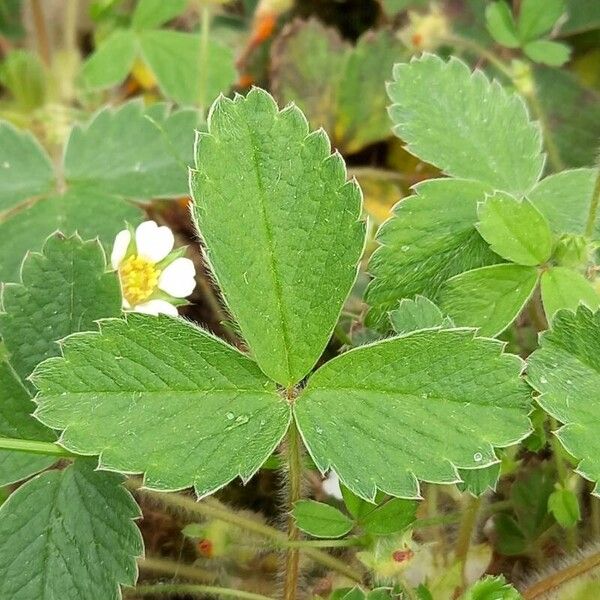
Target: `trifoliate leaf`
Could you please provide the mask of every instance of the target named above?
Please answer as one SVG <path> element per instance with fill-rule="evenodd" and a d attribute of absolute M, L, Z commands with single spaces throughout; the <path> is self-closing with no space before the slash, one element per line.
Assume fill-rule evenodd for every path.
<path fill-rule="evenodd" d="M 347 534 L 352 528 L 354 523 L 351 519 L 336 508 L 327 504 L 310 500 L 301 500 L 296 502 L 292 511 L 293 516 L 299 529 L 312 536 L 322 538 L 338 538 Z"/>
<path fill-rule="evenodd" d="M 538 274 L 536 268 L 510 264 L 500 264 L 465 272 L 450 279 L 444 284 L 439 293 L 439 304 L 442 311 L 450 317 L 457 326 L 477 327 L 481 336 L 494 337 L 506 329 L 519 314 L 535 290 L 538 279 Z"/>
<path fill-rule="evenodd" d="M 522 600 L 521 594 L 501 576 L 491 577 L 493 576 L 487 576 L 482 579 L 474 583 L 460 598 L 460 600 Z"/>
<path fill-rule="evenodd" d="M 532 385 L 540 394 L 537 400 L 541 407 L 564 425 L 556 434 L 566 450 L 580 462 L 576 471 L 596 484 L 593 494 L 600 495 L 597 483 L 600 478 L 600 442 L 598 436 L 598 420 L 596 404 L 600 387 L 600 310 L 594 313 L 584 306 L 579 306 L 576 313 L 565 310 L 556 313 L 551 329 L 541 335 L 540 346 L 529 359 L 528 378 Z"/>
<path fill-rule="evenodd" d="M 137 43 L 135 35 L 132 31 L 125 29 L 118 29 L 101 42 L 92 55 L 83 64 L 80 75 L 82 83 L 86 88 L 93 90 L 106 88 L 121 83 L 126 77 L 132 68 L 137 52 Z"/>
<path fill-rule="evenodd" d="M 54 181 L 54 172 L 50 158 L 31 133 L 20 131 L 5 121 L 0 121 L 0 220 L 2 211 L 9 209 L 21 201 L 36 195 L 45 193 L 51 189 Z"/>
<path fill-rule="evenodd" d="M 548 222 L 538 209 L 526 199 L 520 201 L 509 195 L 498 191 L 479 205 L 478 210 L 479 221 L 477 228 L 482 237 L 489 243 L 492 250 L 504 258 L 518 264 L 532 266 L 544 263 L 549 259 L 552 252 L 553 242 L 552 234 Z"/>
<path fill-rule="evenodd" d="M 536 40 L 525 44 L 524 51 L 529 58 L 535 62 L 551 66 L 557 67 L 561 66 L 568 61 L 571 53 L 570 47 L 562 43 L 549 40 Z"/>
<path fill-rule="evenodd" d="M 108 108 L 103 109 L 84 126 L 76 126 L 72 131 L 66 146 L 64 163 L 65 175 L 69 184 L 85 184 L 94 187 L 99 192 L 146 200 L 155 197 L 174 197 L 188 194 L 188 166 L 182 160 L 175 147 L 192 148 L 194 129 L 198 117 L 191 111 L 186 111 L 188 126 L 174 147 L 169 133 L 177 113 L 170 115 L 163 104 L 145 110 L 141 103 L 134 101 L 125 104 L 115 110 Z M 177 119 L 176 123 L 179 132 L 182 124 Z"/>
<path fill-rule="evenodd" d="M 516 194 L 526 193 L 534 186 L 541 174 L 544 162 L 541 152 L 541 137 L 539 127 L 530 121 L 524 102 L 518 95 L 508 93 L 496 82 L 490 82 L 479 69 L 472 73 L 467 65 L 453 57 L 447 63 L 436 56 L 425 54 L 420 58 L 394 65 L 394 80 L 387 89 L 393 103 L 389 112 L 395 125 L 394 132 L 405 142 L 408 151 L 453 176 L 481 181 L 497 189 Z"/>
<path fill-rule="evenodd" d="M 548 510 L 554 517 L 559 524 L 564 528 L 573 528 L 581 518 L 579 503 L 577 495 L 571 490 L 559 486 L 548 498 Z"/>
<path fill-rule="evenodd" d="M 434 300 L 441 285 L 449 278 L 459 273 L 500 261 L 475 229 L 477 218 L 477 204 L 491 191 L 489 187 L 473 181 L 445 179 L 425 181 L 414 188 L 417 195 L 401 200 L 394 209 L 394 215 L 378 230 L 377 239 L 381 245 L 372 256 L 369 266 L 373 279 L 367 290 L 366 302 L 372 307 L 367 316 L 367 325 L 372 326 L 387 326 L 387 313 L 396 308 L 401 298 L 411 298 L 418 294 L 422 294 Z"/>
<path fill-rule="evenodd" d="M 288 386 L 298 382 L 314 365 L 328 342 L 344 301 L 356 277 L 357 265 L 364 245 L 364 223 L 360 222 L 361 194 L 355 182 L 347 182 L 344 162 L 339 154 L 330 154 L 329 142 L 323 131 L 310 133 L 303 114 L 293 105 L 279 112 L 270 94 L 256 88 L 245 97 L 221 98 L 211 108 L 208 134 L 200 134 L 197 143 L 197 170 L 192 173 L 191 184 L 195 202 L 194 212 L 199 232 L 207 245 L 207 255 L 228 304 L 261 369 L 278 383 Z M 223 219 L 224 209 L 235 215 L 235 219 Z"/>
<path fill-rule="evenodd" d="M 187 4 L 187 0 L 170 0 L 166 2 L 163 0 L 139 0 L 134 11 L 132 19 L 132 26 L 136 29 L 146 29 L 158 27 L 182 13 Z"/>
<path fill-rule="evenodd" d="M 574 312 L 581 303 L 593 310 L 597 309 L 600 303 L 600 297 L 590 282 L 582 274 L 567 268 L 558 266 L 551 268 L 542 274 L 541 281 L 541 292 L 544 309 L 549 321 L 559 309 L 568 309 Z"/>
<path fill-rule="evenodd" d="M 462 481 L 457 484 L 457 488 L 461 491 L 466 491 L 477 497 L 482 495 L 490 490 L 495 490 L 500 473 L 501 462 L 500 462 L 481 469 L 459 469 L 459 474 Z"/>
<path fill-rule="evenodd" d="M 0 436 L 11 438 L 51 441 L 55 438 L 52 433 L 31 416 L 35 407 L 27 391 L 22 385 L 11 368 L 6 361 L 0 361 Z M 55 459 L 47 456 L 36 456 L 28 453 L 9 451 L 0 451 L 0 487 L 26 478 L 52 465 Z"/>
<path fill-rule="evenodd" d="M 487 29 L 494 39 L 496 41 L 506 47 L 511 48 L 517 48 L 520 44 L 518 37 L 516 26 L 511 9 L 507 3 L 503 0 L 499 0 L 490 4 L 486 8 L 485 13 Z"/>
<path fill-rule="evenodd" d="M 390 313 L 390 321 L 395 332 L 399 334 L 407 333 L 421 329 L 447 327 L 445 328 L 453 327 L 452 321 L 442 313 L 438 307 L 426 297 L 418 295 L 413 299 L 405 299 L 401 300 L 398 307 Z"/>
<path fill-rule="evenodd" d="M 0 597 L 15 600 L 94 600 L 99 599 L 118 600 L 121 596 L 118 584 L 133 585 L 137 577 L 136 558 L 143 553 L 142 536 L 132 520 L 140 516 L 139 509 L 130 494 L 121 487 L 121 476 L 94 471 L 94 461 L 79 460 L 66 469 L 50 471 L 36 477 L 15 491 L 0 509 Z"/>
<path fill-rule="evenodd" d="M 0 312 L 0 330 L 11 364 L 20 378 L 24 380 L 42 360 L 60 353 L 57 341 L 76 331 L 95 329 L 95 321 L 100 318 L 116 316 L 121 313 L 121 292 L 116 274 L 106 272 L 106 264 L 103 250 L 97 240 L 84 242 L 79 237 L 64 238 L 63 234 L 56 234 L 47 240 L 41 254 L 34 253 L 27 256 L 21 270 L 22 284 L 5 284 L 2 295 L 2 312 Z"/>
<path fill-rule="evenodd" d="M 564 0 L 523 0 L 520 5 L 518 24 L 518 30 L 521 41 L 526 42 L 537 38 L 549 32 L 565 10 Z"/>
<path fill-rule="evenodd" d="M 147 487 L 164 490 L 182 489 L 193 484 L 200 496 L 210 494 L 239 475 L 248 480 L 274 450 L 288 427 L 290 416 L 288 404 L 277 394 L 275 385 L 266 379 L 253 361 L 218 339 L 181 319 L 132 314 L 125 320 L 116 319 L 103 321 L 100 333 L 86 333 L 67 338 L 63 345 L 64 358 L 48 359 L 34 372 L 34 381 L 41 391 L 36 416 L 50 427 L 63 430 L 61 444 L 74 452 L 100 455 L 101 466 L 118 471 L 144 473 Z"/>
<path fill-rule="evenodd" d="M 538 183 L 529 195 L 529 199 L 547 218 L 554 233 L 584 234 L 589 208 L 593 195 L 596 173 L 594 169 L 573 169 L 550 175 Z M 596 232 L 600 226 L 599 221 Z"/>
<path fill-rule="evenodd" d="M 4 258 L 0 264 L 0 281 L 15 281 L 19 279 L 20 266 L 27 251 L 41 251 L 45 240 L 56 231 L 60 231 L 66 235 L 71 235 L 77 232 L 86 239 L 98 237 L 107 251 L 111 248 L 116 234 L 124 228 L 125 221 L 135 226 L 141 219 L 142 213 L 138 207 L 116 196 L 97 191 L 92 187 L 74 186 L 62 195 L 51 195 L 13 214 L 4 222 L 0 217 L 0 255 Z"/>
<path fill-rule="evenodd" d="M 306 445 L 318 468 L 323 472 L 331 468 L 339 475 L 341 482 L 356 494 L 366 499 L 374 499 L 377 488 L 393 496 L 414 498 L 419 496 L 418 480 L 440 483 L 452 483 L 459 480 L 457 467 L 468 468 L 482 467 L 497 461 L 492 447 L 513 444 L 525 436 L 530 425 L 527 417 L 529 397 L 526 387 L 520 379 L 521 361 L 515 356 L 501 354 L 501 346 L 498 342 L 474 337 L 471 330 L 422 330 L 408 335 L 353 349 L 327 363 L 313 375 L 294 405 L 295 418 Z"/>
<path fill-rule="evenodd" d="M 227 92 L 235 81 L 236 77 L 235 61 L 232 49 L 210 39 L 204 42 L 199 35 L 170 30 L 153 30 L 140 33 L 140 45 L 142 56 L 156 77 L 159 86 L 166 97 L 171 98 L 181 104 L 207 106 L 222 92 Z"/>

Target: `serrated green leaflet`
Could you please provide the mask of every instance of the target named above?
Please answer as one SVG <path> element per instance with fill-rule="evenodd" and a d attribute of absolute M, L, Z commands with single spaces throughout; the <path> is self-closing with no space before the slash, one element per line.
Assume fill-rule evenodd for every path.
<path fill-rule="evenodd" d="M 521 265 L 533 266 L 543 263 L 549 259 L 552 252 L 553 240 L 548 222 L 538 209 L 526 199 L 520 201 L 509 195 L 498 191 L 479 205 L 478 210 L 479 221 L 476 227 L 482 236 L 490 245 L 491 249 L 503 258 Z"/>
<path fill-rule="evenodd" d="M 7 362 L 0 360 L 0 437 L 49 441 L 54 439 L 53 434 L 31 416 L 35 406 L 26 390 L 22 385 Z M 51 457 L 37 456 L 21 452 L 5 451 L 0 451 L 0 487 L 18 481 L 38 472 L 52 465 L 55 459 Z"/>
<path fill-rule="evenodd" d="M 414 498 L 419 494 L 418 480 L 445 483 L 458 482 L 457 467 L 472 468 L 496 462 L 493 446 L 505 446 L 519 441 L 528 431 L 529 393 L 520 378 L 521 361 L 515 356 L 501 354 L 501 345 L 497 342 L 473 337 L 473 332 L 466 330 L 423 330 L 408 335 L 357 348 L 329 362 L 313 375 L 294 406 L 295 419 L 307 447 L 319 470 L 333 469 L 348 488 L 365 499 L 373 499 L 378 489 L 395 496 Z"/>
<path fill-rule="evenodd" d="M 36 416 L 48 426 L 63 430 L 60 443 L 74 452 L 100 455 L 101 465 L 112 470 L 144 473 L 147 487 L 164 490 L 179 489 L 194 485 L 200 497 L 212 493 L 239 475 L 245 480 L 249 479 L 273 451 L 285 432 L 290 418 L 289 406 L 278 395 L 274 384 L 266 379 L 253 361 L 208 333 L 180 319 L 132 314 L 125 320 L 113 319 L 102 322 L 101 333 L 89 333 L 68 337 L 63 346 L 64 357 L 47 360 L 34 372 L 34 380 L 40 391 Z"/>
<path fill-rule="evenodd" d="M 398 307 L 390 313 L 390 321 L 395 332 L 401 334 L 426 328 L 453 327 L 452 321 L 449 318 L 445 317 L 441 310 L 432 302 L 423 296 L 418 295 L 413 299 L 405 299 L 401 300 Z"/>
<path fill-rule="evenodd" d="M 30 254 L 24 261 L 21 272 L 22 284 L 5 284 L 2 295 L 2 310 L 0 314 L 0 330 L 11 364 L 23 381 L 30 375 L 36 365 L 45 359 L 59 353 L 57 341 L 74 332 L 94 328 L 96 319 L 117 316 L 121 313 L 121 292 L 116 274 L 107 272 L 103 250 L 97 241 L 84 242 L 78 237 L 65 238 L 59 233 L 48 239 L 41 254 Z"/>
<path fill-rule="evenodd" d="M 565 267 L 553 267 L 541 275 L 541 292 L 544 311 L 550 320 L 558 310 L 567 309 L 575 311 L 580 303 L 593 310 L 597 309 L 600 303 L 600 297 L 592 285 L 583 275 Z"/>
<path fill-rule="evenodd" d="M 522 596 L 512 585 L 508 584 L 503 576 L 487 576 L 476 582 L 466 591 L 464 595 L 460 597 L 460 600 L 522 600 Z"/>
<path fill-rule="evenodd" d="M 299 529 L 315 537 L 326 538 L 338 538 L 343 536 L 349 532 L 353 526 L 353 521 L 336 508 L 330 505 L 312 500 L 299 500 L 294 506 L 292 514 Z"/>
<path fill-rule="evenodd" d="M 587 478 L 596 483 L 594 494 L 599 495 L 597 482 L 600 478 L 600 442 L 597 434 L 600 423 L 597 407 L 598 393 L 600 386 L 600 310 L 594 313 L 584 306 L 580 306 L 575 313 L 565 310 L 556 314 L 552 325 L 552 329 L 542 334 L 539 349 L 533 353 L 528 362 L 528 378 L 532 385 L 540 394 L 537 400 L 544 410 L 565 425 L 556 434 L 569 453 L 580 461 L 577 471 Z"/>
<path fill-rule="evenodd" d="M 488 5 L 485 10 L 486 24 L 490 33 L 495 40 L 504 46 L 510 48 L 515 48 L 519 47 L 519 40 L 517 36 L 517 32 L 511 9 L 507 3 L 503 0 L 499 0 Z"/>
<path fill-rule="evenodd" d="M 54 181 L 54 172 L 50 158 L 34 137 L 30 133 L 21 131 L 6 122 L 0 121 L 0 218 L 3 211 L 12 207 L 22 200 L 44 193 L 52 188 Z"/>
<path fill-rule="evenodd" d="M 142 29 L 158 27 L 180 14 L 186 8 L 187 0 L 170 0 L 168 3 L 163 0 L 139 0 L 136 6 L 132 19 L 132 26 L 137 29 Z"/>
<path fill-rule="evenodd" d="M 462 481 L 456 485 L 460 491 L 467 491 L 473 495 L 478 497 L 490 490 L 495 490 L 500 473 L 500 462 L 481 469 L 459 469 L 459 474 Z"/>
<path fill-rule="evenodd" d="M 194 213 L 199 233 L 206 242 L 208 258 L 230 309 L 262 370 L 278 383 L 288 386 L 296 383 L 314 366 L 332 333 L 343 303 L 355 279 L 364 241 L 364 223 L 360 221 L 361 193 L 356 183 L 346 181 L 345 166 L 339 154 L 331 154 L 327 136 L 321 131 L 310 133 L 303 114 L 293 105 L 279 112 L 272 96 L 255 88 L 246 97 L 238 96 L 233 100 L 221 98 L 211 108 L 208 134 L 200 134 L 197 143 L 197 170 L 192 173 L 191 186 L 195 200 Z M 224 210 L 235 218 L 223 219 Z"/>
<path fill-rule="evenodd" d="M 136 559 L 143 551 L 141 535 L 132 520 L 140 516 L 139 510 L 130 494 L 120 486 L 122 479 L 119 475 L 95 472 L 93 461 L 80 460 L 62 471 L 56 470 L 39 475 L 13 493 L 0 510 L 0 597 L 15 600 L 99 600 L 118 600 L 121 596 L 119 584 L 133 585 L 137 577 Z"/>
<path fill-rule="evenodd" d="M 584 233 L 591 200 L 592 199 L 596 174 L 593 169 L 572 169 L 548 176 L 538 183 L 528 196 L 530 201 L 541 211 L 548 220 L 554 233 L 561 234 L 565 233 L 580 234 Z M 600 223 L 597 224 L 597 232 Z"/>
<path fill-rule="evenodd" d="M 467 65 L 453 57 L 447 62 L 435 56 L 427 54 L 406 64 L 397 64 L 394 68 L 394 81 L 387 87 L 392 103 L 390 111 L 395 133 L 406 143 L 408 151 L 454 176 L 482 181 L 497 189 L 517 194 L 529 191 L 540 177 L 544 162 L 541 152 L 541 136 L 538 126 L 530 121 L 523 100 L 517 95 L 508 93 L 496 82 L 490 82 L 481 71 L 471 72 Z"/>
<path fill-rule="evenodd" d="M 441 289 L 439 295 L 439 304 L 442 311 L 450 317 L 456 325 L 463 326 L 478 327 L 481 335 L 493 337 L 505 330 L 519 314 L 535 290 L 538 279 L 537 268 L 510 264 L 501 264 L 465 272 L 448 280 Z"/>
<path fill-rule="evenodd" d="M 376 507 L 371 506 L 371 510 L 361 516 L 358 523 L 369 533 L 373 535 L 388 535 L 402 531 L 407 528 L 415 521 L 416 517 L 417 503 L 412 501 L 399 498 L 392 498 L 386 500 Z"/>
<path fill-rule="evenodd" d="M 393 216 L 381 226 L 376 237 L 381 246 L 376 250 L 369 263 L 369 270 L 373 277 L 366 294 L 366 302 L 371 306 L 366 322 L 370 326 L 387 326 L 387 313 L 396 308 L 401 298 L 411 298 L 420 293 L 435 301 L 440 286 L 449 278 L 459 273 L 500 261 L 475 229 L 477 218 L 477 205 L 491 190 L 487 185 L 472 181 L 444 179 L 426 181 L 415 187 L 416 195 L 402 200 L 395 206 Z"/>

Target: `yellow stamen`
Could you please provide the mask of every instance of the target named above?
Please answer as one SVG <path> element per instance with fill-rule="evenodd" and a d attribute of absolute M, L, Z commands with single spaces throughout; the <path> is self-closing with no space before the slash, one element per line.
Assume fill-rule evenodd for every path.
<path fill-rule="evenodd" d="M 146 300 L 156 289 L 161 271 L 152 263 L 146 259 L 135 255 L 126 259 L 119 268 L 119 274 L 123 295 L 130 305 L 134 306 Z"/>

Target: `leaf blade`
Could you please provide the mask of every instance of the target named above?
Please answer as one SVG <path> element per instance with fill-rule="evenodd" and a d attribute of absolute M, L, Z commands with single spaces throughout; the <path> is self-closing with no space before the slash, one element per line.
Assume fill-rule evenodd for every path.
<path fill-rule="evenodd" d="M 312 536 L 327 539 L 332 539 L 339 538 L 347 534 L 353 528 L 353 521 L 336 508 L 330 505 L 312 500 L 299 500 L 294 505 L 292 512 L 294 518 L 299 529 Z"/>

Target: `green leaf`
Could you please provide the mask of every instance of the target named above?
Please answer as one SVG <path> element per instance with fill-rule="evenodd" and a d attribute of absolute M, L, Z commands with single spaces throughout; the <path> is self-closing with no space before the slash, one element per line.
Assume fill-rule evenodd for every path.
<path fill-rule="evenodd" d="M 36 477 L 13 493 L 0 509 L 0 596 L 14 600 L 51 600 L 57 598 L 65 600 L 97 599 L 116 600 L 121 597 L 119 584 L 132 585 L 137 577 L 136 557 L 143 553 L 142 536 L 132 520 L 140 516 L 139 509 L 130 494 L 120 486 L 122 478 L 118 475 L 94 471 L 94 461 L 80 460 L 64 470 L 50 471 Z"/>
<path fill-rule="evenodd" d="M 558 42 L 547 40 L 536 40 L 526 44 L 524 48 L 525 53 L 532 61 L 551 66 L 559 67 L 569 60 L 571 52 L 571 48 L 565 44 Z"/>
<path fill-rule="evenodd" d="M 600 304 L 600 297 L 590 282 L 581 274 L 568 268 L 557 266 L 550 269 L 542 274 L 541 281 L 541 290 L 543 306 L 548 319 L 551 320 L 557 311 L 563 309 L 576 310 L 581 303 L 595 311 Z"/>
<path fill-rule="evenodd" d="M 65 194 L 48 196 L 14 214 L 3 222 L 0 217 L 0 255 L 4 258 L 0 264 L 0 281 L 14 281 L 18 279 L 20 266 L 27 251 L 40 251 L 49 235 L 58 230 L 68 236 L 77 232 L 87 239 L 98 237 L 106 249 L 111 249 L 116 233 L 124 228 L 125 221 L 135 226 L 141 219 L 142 214 L 140 209 L 116 196 L 96 191 L 93 187 L 73 186 Z"/>
<path fill-rule="evenodd" d="M 540 177 L 544 162 L 541 152 L 542 139 L 538 125 L 530 121 L 524 102 L 519 96 L 507 92 L 496 82 L 491 83 L 479 69 L 472 73 L 466 64 L 453 57 L 447 62 L 434 55 L 426 54 L 408 63 L 394 65 L 394 80 L 387 89 L 393 104 L 390 109 L 390 115 L 395 126 L 394 131 L 405 143 L 408 151 L 452 176 L 478 180 L 498 189 L 518 195 L 528 192 Z"/>
<path fill-rule="evenodd" d="M 512 14 L 512 10 L 504 0 L 491 3 L 487 6 L 485 11 L 486 23 L 487 28 L 494 40 L 506 47 L 511 48 L 517 48 L 520 44 L 517 33 L 516 25 Z"/>
<path fill-rule="evenodd" d="M 565 9 L 564 0 L 523 0 L 520 6 L 518 22 L 518 30 L 521 41 L 526 42 L 537 38 L 548 33 L 563 13 Z"/>
<path fill-rule="evenodd" d="M 577 312 L 561 311 L 555 315 L 551 330 L 543 333 L 540 340 L 540 348 L 530 357 L 528 365 L 528 378 L 532 385 L 540 394 L 537 400 L 541 407 L 564 425 L 556 434 L 566 450 L 580 462 L 576 470 L 583 476 L 596 483 L 594 494 L 599 495 L 597 482 L 600 478 L 600 443 L 597 433 L 599 420 L 596 404 L 600 387 L 600 310 L 594 313 L 584 306 L 579 306 Z"/>
<path fill-rule="evenodd" d="M 456 325 L 461 326 L 478 327 L 480 335 L 494 337 L 506 329 L 519 314 L 533 293 L 538 280 L 538 274 L 536 268 L 510 264 L 500 264 L 465 272 L 448 280 L 440 290 L 439 303 L 442 310 L 451 317 Z"/>
<path fill-rule="evenodd" d="M 145 484 L 153 489 L 174 490 L 194 485 L 200 497 L 212 493 L 239 475 L 246 482 L 272 453 L 286 431 L 290 418 L 289 405 L 278 396 L 275 385 L 265 378 L 253 361 L 218 339 L 181 319 L 132 314 L 125 320 L 116 319 L 103 321 L 100 333 L 87 333 L 69 337 L 63 343 L 64 358 L 49 359 L 36 369 L 33 380 L 41 391 L 36 416 L 50 427 L 63 430 L 60 444 L 75 452 L 101 455 L 100 466 L 117 471 L 145 473 Z"/>
<path fill-rule="evenodd" d="M 65 175 L 69 184 L 94 186 L 98 192 L 146 200 L 156 197 L 170 198 L 189 194 L 188 179 L 188 166 L 173 147 L 170 131 L 175 124 L 179 133 L 182 125 L 175 112 L 170 116 L 166 105 L 156 105 L 146 110 L 140 102 L 131 101 L 116 109 L 106 108 L 102 110 L 83 126 L 76 126 L 72 131 L 66 146 L 64 163 Z M 191 149 L 194 135 L 194 127 L 198 117 L 191 111 L 186 111 L 187 126 L 182 137 L 177 140 L 177 146 Z"/>
<path fill-rule="evenodd" d="M 460 491 L 466 491 L 477 497 L 478 497 L 490 490 L 495 490 L 500 474 L 501 463 L 499 462 L 482 469 L 461 469 L 458 471 L 462 481 L 456 485 Z"/>
<path fill-rule="evenodd" d="M 2 307 L 4 312 L 0 312 L 0 330 L 11 364 L 21 379 L 25 380 L 42 360 L 60 354 L 57 341 L 76 331 L 95 329 L 95 321 L 100 318 L 115 316 L 121 314 L 121 292 L 116 274 L 106 272 L 106 264 L 103 250 L 97 240 L 84 242 L 77 236 L 66 238 L 59 232 L 48 239 L 41 254 L 34 253 L 27 256 L 21 270 L 22 284 L 5 284 L 2 295 Z"/>
<path fill-rule="evenodd" d="M 191 186 L 195 200 L 194 214 L 200 234 L 206 242 L 208 257 L 228 305 L 261 369 L 271 378 L 285 386 L 297 383 L 314 365 L 325 348 L 355 277 L 364 242 L 364 223 L 360 221 L 361 195 L 357 184 L 347 181 L 344 163 L 339 153 L 330 154 L 329 142 L 323 131 L 310 133 L 304 116 L 294 105 L 280 111 L 269 94 L 256 88 L 245 97 L 238 96 L 233 100 L 222 97 L 211 108 L 208 134 L 200 134 L 197 141 L 197 170 L 192 173 Z M 224 209 L 236 218 L 223 219 Z"/>
<path fill-rule="evenodd" d="M 497 192 L 479 205 L 478 210 L 479 221 L 477 228 L 482 237 L 489 243 L 492 250 L 504 258 L 521 265 L 532 266 L 544 263 L 549 259 L 552 252 L 553 242 L 552 234 L 548 222 L 538 209 L 526 199 L 520 201 L 509 195 L 501 192 Z"/>
<path fill-rule="evenodd" d="M 359 524 L 369 533 L 373 535 L 388 535 L 402 531 L 409 527 L 416 519 L 417 502 L 412 501 L 399 498 L 393 498 L 385 501 L 379 506 L 373 508 L 359 519 Z"/>
<path fill-rule="evenodd" d="M 440 286 L 449 278 L 459 273 L 498 262 L 498 256 L 490 250 L 475 228 L 477 217 L 477 203 L 484 199 L 490 188 L 477 182 L 461 180 L 439 179 L 424 182 L 415 186 L 416 195 L 402 200 L 395 206 L 393 215 L 378 231 L 377 240 L 381 245 L 372 256 L 368 267 L 373 279 L 367 288 L 366 301 L 371 307 L 367 317 L 367 324 L 372 327 L 387 325 L 387 313 L 396 308 L 400 300 L 422 294 L 435 301 Z"/>
<path fill-rule="evenodd" d="M 53 434 L 30 415 L 34 409 L 34 405 L 27 391 L 22 385 L 7 362 L 3 360 L 0 364 L 0 436 L 4 437 L 33 440 L 50 441 L 54 439 Z M 43 456 L 36 456 L 25 452 L 0 451 L 0 486 L 4 486 L 24 479 L 50 466 L 55 462 L 55 458 Z"/>
<path fill-rule="evenodd" d="M 548 497 L 548 510 L 554 517 L 559 524 L 564 528 L 574 528 L 581 518 L 580 508 L 577 496 L 574 492 L 565 488 L 559 487 Z"/>
<path fill-rule="evenodd" d="M 51 188 L 54 182 L 54 173 L 51 160 L 45 151 L 30 133 L 18 130 L 7 122 L 0 121 L 0 220 L 2 211 L 12 208 L 15 204 L 32 196 L 45 193 Z"/>
<path fill-rule="evenodd" d="M 136 29 L 148 29 L 158 27 L 182 13 L 186 7 L 188 0 L 170 0 L 166 2 L 163 0 L 139 0 L 134 11 L 132 19 L 132 26 Z"/>
<path fill-rule="evenodd" d="M 17 49 L 8 51 L 0 65 L 0 82 L 7 89 L 15 103 L 17 111 L 28 113 L 43 106 L 46 101 L 47 91 L 47 76 L 45 67 L 39 54 L 31 51 Z"/>
<path fill-rule="evenodd" d="M 237 76 L 232 49 L 217 42 L 209 39 L 203 48 L 201 36 L 183 32 L 168 30 L 145 31 L 140 36 L 140 45 L 143 58 L 155 76 L 164 95 L 182 104 L 208 106 L 220 93 L 229 91 Z"/>
<path fill-rule="evenodd" d="M 107 88 L 120 83 L 127 77 L 133 65 L 137 52 L 137 42 L 133 32 L 125 29 L 118 29 L 109 35 L 96 49 L 83 65 L 80 74 L 82 84 L 90 90 Z"/>
<path fill-rule="evenodd" d="M 522 600 L 522 596 L 513 586 L 506 582 L 503 576 L 487 576 L 471 585 L 464 595 L 460 597 L 460 600 Z"/>
<path fill-rule="evenodd" d="M 544 215 L 548 220 L 553 232 L 559 234 L 567 233 L 574 234 L 583 234 L 585 230 L 590 203 L 593 195 L 596 174 L 594 169 L 573 169 L 550 175 L 539 182 L 529 195 L 530 200 Z M 599 221 L 596 231 L 600 228 Z"/>
<path fill-rule="evenodd" d="M 452 321 L 444 315 L 438 307 L 426 297 L 418 295 L 413 299 L 402 299 L 398 307 L 390 313 L 390 321 L 395 332 L 399 334 L 407 333 L 421 329 L 434 328 L 448 328 L 453 326 Z"/>
<path fill-rule="evenodd" d="M 440 483 L 452 483 L 458 480 L 457 467 L 468 468 L 482 467 L 497 462 L 493 447 L 514 444 L 525 436 L 529 427 L 527 416 L 529 401 L 527 389 L 519 377 L 522 362 L 515 356 L 501 354 L 501 346 L 498 342 L 474 337 L 471 330 L 424 330 L 354 349 L 328 362 L 313 375 L 294 405 L 294 414 L 305 443 L 317 467 L 323 472 L 331 468 L 338 474 L 341 482 L 357 495 L 372 500 L 379 489 L 391 495 L 415 499 L 419 494 L 418 480 Z"/>
<path fill-rule="evenodd" d="M 292 514 L 299 529 L 312 536 L 322 538 L 338 538 L 347 534 L 353 528 L 353 521 L 336 508 L 330 505 L 312 500 L 300 500 L 294 504 Z"/>

